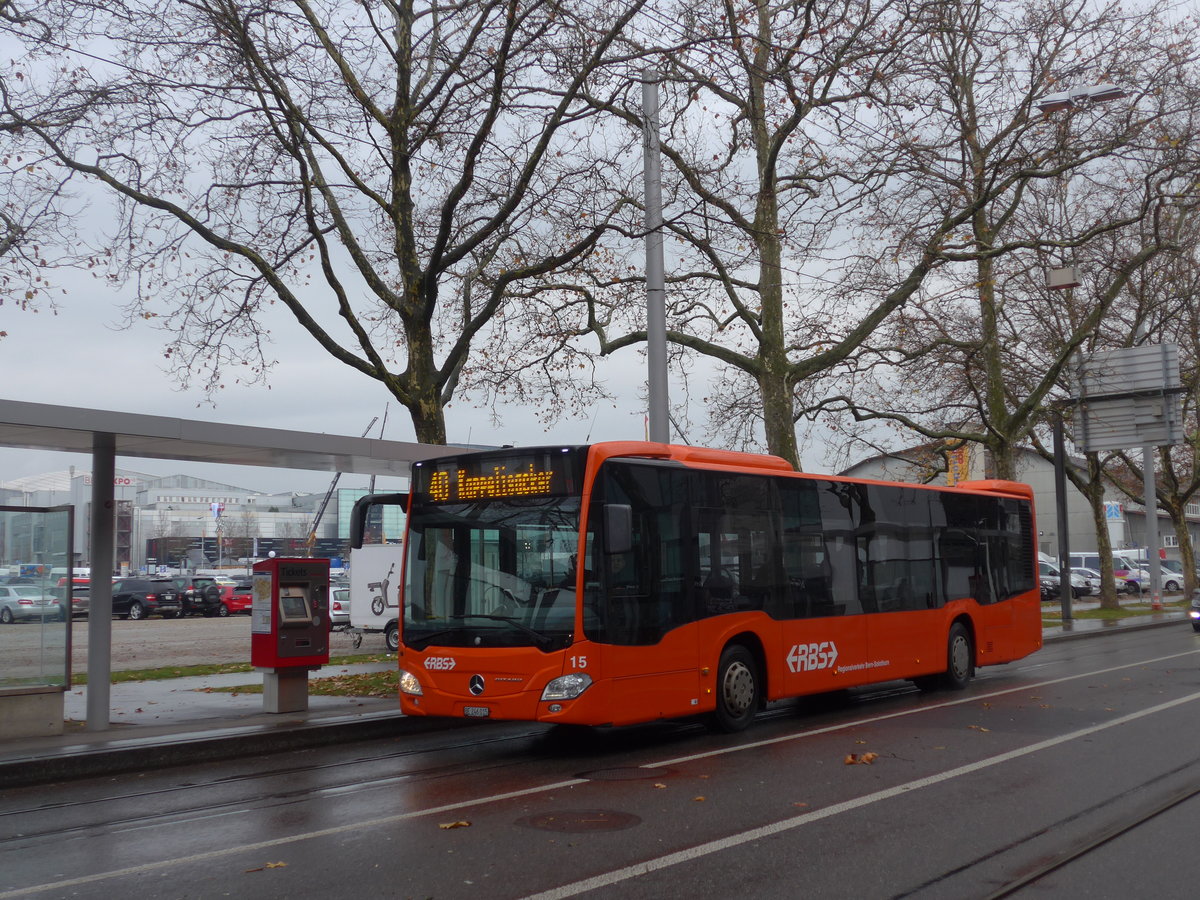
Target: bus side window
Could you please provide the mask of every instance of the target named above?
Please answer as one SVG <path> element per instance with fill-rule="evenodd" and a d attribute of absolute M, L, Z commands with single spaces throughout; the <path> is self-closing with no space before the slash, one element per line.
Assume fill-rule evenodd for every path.
<path fill-rule="evenodd" d="M 786 584 L 783 604 L 776 615 L 781 618 L 826 617 L 861 611 L 856 579 L 855 542 L 850 510 L 850 501 L 841 484 L 796 478 L 779 484 L 782 509 L 782 558 Z"/>
<path fill-rule="evenodd" d="M 769 479 L 756 476 L 714 474 L 696 481 L 694 515 L 695 541 L 690 549 L 698 616 L 714 616 L 736 611 L 765 610 L 778 617 L 786 583 L 783 573 L 777 496 Z"/>

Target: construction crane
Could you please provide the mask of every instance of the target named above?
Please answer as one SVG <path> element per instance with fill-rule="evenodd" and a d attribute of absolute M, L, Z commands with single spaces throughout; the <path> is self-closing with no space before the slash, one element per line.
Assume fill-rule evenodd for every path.
<path fill-rule="evenodd" d="M 317 529 L 325 511 L 340 479 L 342 472 L 336 472 L 327 491 L 316 512 L 310 528 L 306 542 L 306 555 L 311 558 L 317 538 Z M 365 438 L 379 417 L 375 415 L 361 436 Z"/>

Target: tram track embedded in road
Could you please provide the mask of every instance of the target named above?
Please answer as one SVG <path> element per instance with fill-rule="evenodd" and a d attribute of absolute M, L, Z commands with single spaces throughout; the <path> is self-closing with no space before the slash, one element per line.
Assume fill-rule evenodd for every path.
<path fill-rule="evenodd" d="M 1014 895 L 1024 888 L 1029 887 L 1166 812 L 1200 794 L 1200 778 L 1194 776 L 1186 786 L 1172 789 L 1148 806 L 1144 804 L 1137 810 L 1107 822 L 1049 852 L 1039 852 L 1037 864 L 1021 864 L 1020 874 L 983 896 L 982 900 L 1000 900 Z M 891 897 L 891 900 L 902 900 L 922 896 L 925 891 L 971 874 L 982 866 L 1031 846 L 1036 842 L 1111 809 L 1115 805 L 1138 797 L 1170 780 L 1200 766 L 1200 760 L 1191 760 L 1109 797 L 996 848 L 986 854 Z"/>
<path fill-rule="evenodd" d="M 985 900 L 1000 900 L 1015 895 L 1018 891 L 1036 884 L 1051 875 L 1096 851 L 1113 840 L 1129 834 L 1159 816 L 1200 795 L 1200 784 L 1194 783 L 1172 793 L 1152 807 L 1114 823 L 1101 831 L 1074 843 L 1056 853 L 1054 857 L 1035 869 L 1004 885 L 993 893 L 986 895 Z"/>
<path fill-rule="evenodd" d="M 310 775 L 315 772 L 346 769 L 347 765 L 375 764 L 426 754 L 438 754 L 536 738 L 542 733 L 539 729 L 495 737 L 456 741 L 432 747 L 415 748 L 392 752 L 357 756 L 351 760 L 273 768 L 269 771 L 247 772 L 224 778 L 182 782 L 152 789 L 92 797 L 80 800 L 0 810 L 0 821 L 18 821 L 25 816 L 59 813 L 91 806 L 181 795 L 190 792 L 206 792 L 221 786 L 274 779 L 288 779 L 300 773 Z M 473 774 L 527 764 L 528 758 L 520 757 L 484 765 L 463 763 L 442 764 L 369 779 L 347 778 L 294 790 L 266 790 L 253 796 L 253 803 L 288 802 L 331 792 L 342 793 L 348 790 L 368 790 L 389 784 L 420 779 L 451 777 L 467 771 Z M 218 814 L 232 806 L 244 807 L 248 801 L 243 793 L 235 800 L 188 805 L 152 814 L 109 819 L 104 826 L 129 828 L 150 823 L 171 823 L 201 815 Z M 91 823 L 0 835 L 0 846 L 15 841 L 50 838 L 86 832 L 96 827 Z"/>

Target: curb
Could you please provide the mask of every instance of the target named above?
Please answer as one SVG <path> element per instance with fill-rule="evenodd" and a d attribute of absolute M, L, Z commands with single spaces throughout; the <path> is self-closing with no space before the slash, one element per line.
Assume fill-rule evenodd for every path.
<path fill-rule="evenodd" d="M 1148 621 L 1136 621 L 1132 619 L 1117 620 L 1097 626 L 1090 624 L 1093 620 L 1087 620 L 1089 624 L 1086 628 L 1078 631 L 1073 630 L 1073 625 L 1056 626 L 1053 633 L 1043 635 L 1043 643 L 1067 641 L 1145 630 L 1173 625 L 1188 624 L 1189 620 L 1186 612 Z"/>
<path fill-rule="evenodd" d="M 371 715 L 340 718 L 311 724 L 241 728 L 234 727 L 192 735 L 186 733 L 154 737 L 138 737 L 109 741 L 101 748 L 73 745 L 24 757 L 0 761 L 0 788 L 24 787 L 56 781 L 107 775 L 117 775 L 224 760 L 239 757 L 325 746 L 336 743 L 379 739 L 451 729 L 463 725 L 456 720 L 408 718 L 398 711 Z"/>

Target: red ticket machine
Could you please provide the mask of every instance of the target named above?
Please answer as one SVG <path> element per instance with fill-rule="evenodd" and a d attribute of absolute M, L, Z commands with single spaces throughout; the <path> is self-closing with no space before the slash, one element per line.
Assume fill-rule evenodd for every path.
<path fill-rule="evenodd" d="M 330 619 L 328 607 L 329 587 L 329 559 L 272 558 L 254 564 L 253 598 L 251 610 L 251 661 L 253 666 L 264 673 L 264 710 L 270 712 L 293 712 L 308 709 L 307 673 L 329 662 Z"/>

